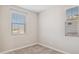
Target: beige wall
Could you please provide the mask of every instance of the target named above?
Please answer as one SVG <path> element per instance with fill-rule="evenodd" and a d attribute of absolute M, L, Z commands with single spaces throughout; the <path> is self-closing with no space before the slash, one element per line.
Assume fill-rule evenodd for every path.
<path fill-rule="evenodd" d="M 53 6 L 53 8 L 51 8 L 41 13 L 40 12 L 39 19 L 40 17 L 39 22 L 39 39 L 40 43 L 44 44 L 48 46 L 50 46 L 56 48 L 65 52 L 72 53 L 79 53 L 79 37 L 69 37 L 65 36 L 67 37 L 63 36 L 65 35 L 65 19 L 66 21 L 65 15 L 66 17 L 65 13 L 67 8 L 74 7 L 72 6 Z"/>
<path fill-rule="evenodd" d="M 16 6 L 1 6 L 0 9 L 1 7 L 0 11 L 1 10 L 0 12 L 1 18 L 0 22 L 1 22 L 0 26 L 1 24 L 0 29 L 1 31 L 0 32 L 2 39 L 1 37 L 2 41 L 0 41 L 1 42 L 2 42 L 1 46 L 0 47 L 3 49 L 0 51 L 6 51 L 12 49 L 18 48 L 24 46 L 28 46 L 26 45 L 32 44 L 37 42 L 37 14 L 27 10 L 21 8 Z M 11 8 L 25 12 L 26 12 L 26 18 L 27 16 L 26 21 L 26 28 L 25 26 L 26 30 L 26 31 L 24 35 L 11 35 L 11 25 L 10 12 Z"/>
<path fill-rule="evenodd" d="M 2 45 L 2 34 L 1 34 L 1 21 L 0 21 L 0 51 L 2 51 L 2 46 L 4 46 Z M 0 20 L 1 20 L 1 14 L 0 14 Z M 0 6 L 0 11 L 1 11 L 1 6 Z M 0 13 L 1 13 L 1 12 Z"/>

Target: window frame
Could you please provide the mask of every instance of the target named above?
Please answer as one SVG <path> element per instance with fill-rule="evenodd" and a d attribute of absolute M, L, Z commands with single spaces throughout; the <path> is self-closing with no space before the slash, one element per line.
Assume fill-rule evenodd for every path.
<path fill-rule="evenodd" d="M 18 33 L 18 32 L 16 34 L 15 33 L 13 33 L 13 25 L 16 24 L 20 26 L 20 25 L 23 25 L 24 26 L 23 31 L 24 33 L 23 34 L 25 34 L 26 31 L 26 12 L 17 9 L 14 9 L 12 8 L 10 9 L 10 20 L 11 20 L 11 33 L 12 35 L 22 35 L 22 33 Z M 25 17 L 25 19 L 24 19 L 24 23 L 14 23 L 12 22 L 12 13 L 20 14 L 20 15 L 23 15 Z M 19 24 L 21 24 L 19 25 Z"/>

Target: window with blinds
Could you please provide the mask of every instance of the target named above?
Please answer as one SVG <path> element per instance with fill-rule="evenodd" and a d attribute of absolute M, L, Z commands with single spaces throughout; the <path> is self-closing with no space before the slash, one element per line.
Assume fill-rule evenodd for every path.
<path fill-rule="evenodd" d="M 24 34 L 25 30 L 25 21 L 26 17 L 23 13 L 19 11 L 13 10 L 11 13 L 11 28 L 12 34 Z"/>
<path fill-rule="evenodd" d="M 70 36 L 79 36 L 79 7 L 78 6 L 76 7 L 70 8 L 66 10 L 66 16 L 65 29 L 65 35 Z"/>

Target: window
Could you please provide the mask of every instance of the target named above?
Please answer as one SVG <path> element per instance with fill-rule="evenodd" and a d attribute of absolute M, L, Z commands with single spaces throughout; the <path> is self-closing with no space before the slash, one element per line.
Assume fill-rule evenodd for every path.
<path fill-rule="evenodd" d="M 11 28 L 12 34 L 24 34 L 25 30 L 25 21 L 26 17 L 25 16 L 22 12 L 14 11 L 11 13 L 11 23 L 12 27 L 11 25 L 12 30 Z"/>
<path fill-rule="evenodd" d="M 79 36 L 79 30 L 78 32 L 79 28 L 78 25 L 79 27 L 79 7 L 78 6 L 76 7 L 70 8 L 66 10 L 66 15 L 67 19 L 66 17 L 65 28 L 65 35 L 68 36 Z"/>

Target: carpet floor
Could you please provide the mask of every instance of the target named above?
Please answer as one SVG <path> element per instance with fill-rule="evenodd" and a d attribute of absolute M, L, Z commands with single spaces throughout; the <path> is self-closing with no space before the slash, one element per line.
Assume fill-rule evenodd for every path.
<path fill-rule="evenodd" d="M 39 45 L 34 45 L 32 46 L 20 49 L 7 53 L 8 54 L 62 54 L 62 53 L 49 48 Z"/>

